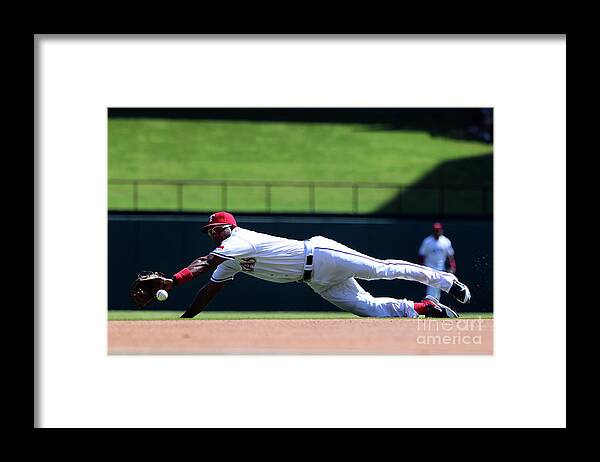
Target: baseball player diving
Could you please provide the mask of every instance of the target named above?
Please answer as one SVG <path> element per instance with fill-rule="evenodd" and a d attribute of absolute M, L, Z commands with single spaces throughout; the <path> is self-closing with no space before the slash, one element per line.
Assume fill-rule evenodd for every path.
<path fill-rule="evenodd" d="M 138 307 L 143 307 L 154 300 L 158 289 L 169 291 L 188 282 L 202 274 L 212 271 L 210 279 L 197 293 L 189 308 L 182 314 L 181 318 L 191 318 L 199 314 L 228 283 L 239 273 L 276 283 L 305 283 L 322 297 L 337 307 L 362 317 L 400 317 L 415 318 L 419 316 L 452 318 L 460 316 L 452 309 L 440 303 L 435 297 L 428 295 L 421 302 L 385 297 L 374 297 L 360 286 L 357 280 L 403 279 L 418 282 L 444 291 L 462 303 L 468 303 L 471 297 L 469 289 L 453 274 L 402 260 L 380 260 L 361 253 L 326 237 L 318 236 L 302 241 L 283 238 L 256 232 L 240 227 L 232 214 L 222 211 L 211 215 L 207 224 L 202 227 L 202 232 L 207 234 L 217 247 L 207 255 L 199 257 L 170 278 L 159 272 L 149 272 L 138 277 L 131 290 L 131 298 Z"/>

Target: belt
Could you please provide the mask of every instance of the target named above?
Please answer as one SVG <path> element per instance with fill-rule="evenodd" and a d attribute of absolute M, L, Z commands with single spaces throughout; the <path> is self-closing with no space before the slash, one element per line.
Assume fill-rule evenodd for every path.
<path fill-rule="evenodd" d="M 313 250 L 312 246 L 308 241 L 304 241 L 305 251 L 305 261 L 303 274 L 302 281 L 299 282 L 310 280 L 312 274 L 313 266 Z"/>
<path fill-rule="evenodd" d="M 312 274 L 313 255 L 307 255 L 306 257 L 306 261 L 304 266 L 303 279 L 301 280 L 305 281 L 310 279 Z"/>

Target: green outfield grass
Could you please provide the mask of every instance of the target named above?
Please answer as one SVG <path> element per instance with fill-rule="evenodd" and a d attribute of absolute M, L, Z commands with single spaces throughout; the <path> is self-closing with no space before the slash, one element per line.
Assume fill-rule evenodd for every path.
<path fill-rule="evenodd" d="M 119 179 L 295 181 L 337 181 L 406 184 L 414 184 L 443 162 L 480 156 L 491 151 L 490 144 L 430 136 L 427 132 L 378 130 L 368 126 L 348 124 L 327 124 L 141 119 L 108 119 L 108 179 Z M 263 212 L 266 206 L 264 186 L 231 186 L 227 192 L 227 209 L 236 212 Z M 175 210 L 178 206 L 178 189 L 174 186 L 141 185 L 138 191 L 138 208 L 142 210 Z M 271 190 L 270 212 L 308 212 L 309 202 L 307 188 L 277 187 Z M 222 202 L 221 186 L 185 186 L 182 197 L 184 211 L 220 209 Z M 317 188 L 314 199 L 315 212 L 352 213 L 352 189 Z M 399 192 L 393 189 L 368 189 L 361 192 L 359 213 L 369 213 L 379 208 Z M 108 185 L 108 205 L 110 210 L 128 210 L 133 208 L 133 188 L 129 185 Z M 478 178 L 482 172 L 459 171 L 462 178 Z"/>
<path fill-rule="evenodd" d="M 221 311 L 204 311 L 192 319 L 199 320 L 223 320 L 270 319 L 362 319 L 352 313 L 340 312 L 298 312 L 280 311 L 276 312 L 260 311 L 248 311 L 244 312 L 238 311 L 225 312 Z M 108 320 L 171 320 L 178 319 L 184 311 L 126 310 L 108 310 Z M 470 319 L 489 319 L 493 318 L 493 313 L 489 312 L 469 312 L 465 313 L 461 313 L 461 318 Z"/>

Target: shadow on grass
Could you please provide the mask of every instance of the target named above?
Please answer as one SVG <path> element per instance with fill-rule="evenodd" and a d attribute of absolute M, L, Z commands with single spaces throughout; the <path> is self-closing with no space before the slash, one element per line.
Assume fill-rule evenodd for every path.
<path fill-rule="evenodd" d="M 280 122 L 360 124 L 366 125 L 373 130 L 404 130 L 427 131 L 430 135 L 458 139 L 466 139 L 492 143 L 493 125 L 490 108 L 108 108 L 108 118 L 153 118 L 207 120 L 222 120 Z"/>
<path fill-rule="evenodd" d="M 445 162 L 440 164 L 417 182 L 403 190 L 377 210 L 374 214 L 381 215 L 436 215 L 442 217 L 453 215 L 491 216 L 493 211 L 493 160 L 492 151 L 476 157 Z"/>

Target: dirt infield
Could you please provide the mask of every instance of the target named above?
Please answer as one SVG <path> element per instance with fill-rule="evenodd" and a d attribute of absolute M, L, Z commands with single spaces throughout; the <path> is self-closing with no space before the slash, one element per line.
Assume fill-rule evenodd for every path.
<path fill-rule="evenodd" d="M 306 320 L 180 320 L 158 321 L 108 321 L 108 354 L 114 354 L 354 354 L 467 355 L 493 355 L 493 319 L 431 319 L 369 318 L 364 319 Z"/>

